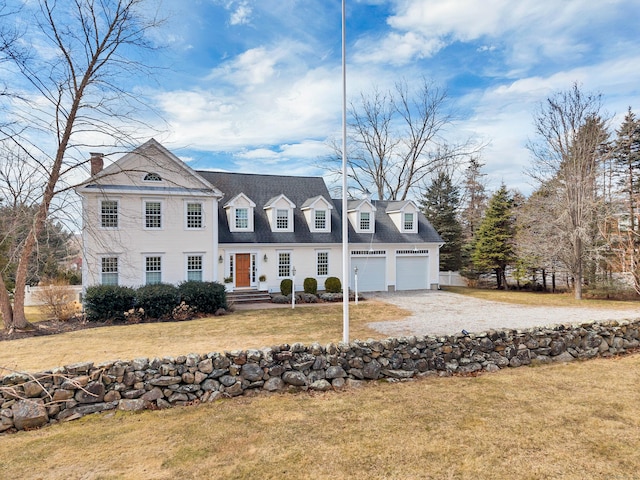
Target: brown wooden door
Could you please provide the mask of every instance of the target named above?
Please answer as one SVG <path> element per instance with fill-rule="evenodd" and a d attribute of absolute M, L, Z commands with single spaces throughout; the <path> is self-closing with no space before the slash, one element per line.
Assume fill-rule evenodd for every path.
<path fill-rule="evenodd" d="M 251 260 L 251 254 L 236 254 L 236 276 L 235 281 L 238 288 L 250 286 Z"/>

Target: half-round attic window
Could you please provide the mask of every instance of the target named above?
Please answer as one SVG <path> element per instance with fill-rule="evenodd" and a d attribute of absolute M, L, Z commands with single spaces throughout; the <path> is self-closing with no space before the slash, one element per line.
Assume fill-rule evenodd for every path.
<path fill-rule="evenodd" d="M 158 182 L 162 181 L 161 177 L 156 173 L 147 173 L 144 178 L 144 181 L 157 182 Z"/>

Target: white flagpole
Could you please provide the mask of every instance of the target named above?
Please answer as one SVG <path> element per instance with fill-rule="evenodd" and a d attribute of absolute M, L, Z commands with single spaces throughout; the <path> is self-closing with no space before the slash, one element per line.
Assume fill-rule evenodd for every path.
<path fill-rule="evenodd" d="M 347 154 L 346 149 L 347 119 L 346 110 L 347 106 L 346 97 L 346 0 L 342 0 L 342 258 L 343 315 L 343 343 L 349 343 L 349 272 L 348 244 L 347 191 Z"/>

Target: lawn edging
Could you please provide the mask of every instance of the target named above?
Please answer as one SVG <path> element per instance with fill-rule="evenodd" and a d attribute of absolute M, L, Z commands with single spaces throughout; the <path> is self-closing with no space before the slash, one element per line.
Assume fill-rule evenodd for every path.
<path fill-rule="evenodd" d="M 0 433 L 36 428 L 52 423 L 74 420 L 89 414 L 111 410 L 137 411 L 190 405 L 259 392 L 276 392 L 338 389 L 370 380 L 397 381 L 421 376 L 467 374 L 483 371 L 492 372 L 505 368 L 617 355 L 640 347 L 640 320 L 626 320 L 513 330 L 505 329 L 445 336 L 414 336 L 321 345 L 285 344 L 265 348 L 148 359 L 140 358 L 128 361 L 92 362 L 78 363 L 34 374 L 16 372 L 0 377 Z"/>

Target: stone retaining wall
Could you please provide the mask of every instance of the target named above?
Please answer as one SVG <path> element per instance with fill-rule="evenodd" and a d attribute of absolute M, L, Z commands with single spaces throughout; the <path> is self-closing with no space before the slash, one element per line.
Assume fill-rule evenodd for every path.
<path fill-rule="evenodd" d="M 416 336 L 335 344 L 283 345 L 260 349 L 148 359 L 99 363 L 80 363 L 32 375 L 15 373 L 0 378 L 0 432 L 34 428 L 50 423 L 73 420 L 90 413 L 117 409 L 131 411 L 193 404 L 260 392 L 300 391 L 309 389 L 324 391 L 363 381 L 385 379 L 391 381 L 431 375 L 467 374 L 484 370 L 490 372 L 509 367 L 615 355 L 640 346 L 640 320 L 520 330 L 493 330 L 478 334 L 460 334 L 446 337 Z"/>

